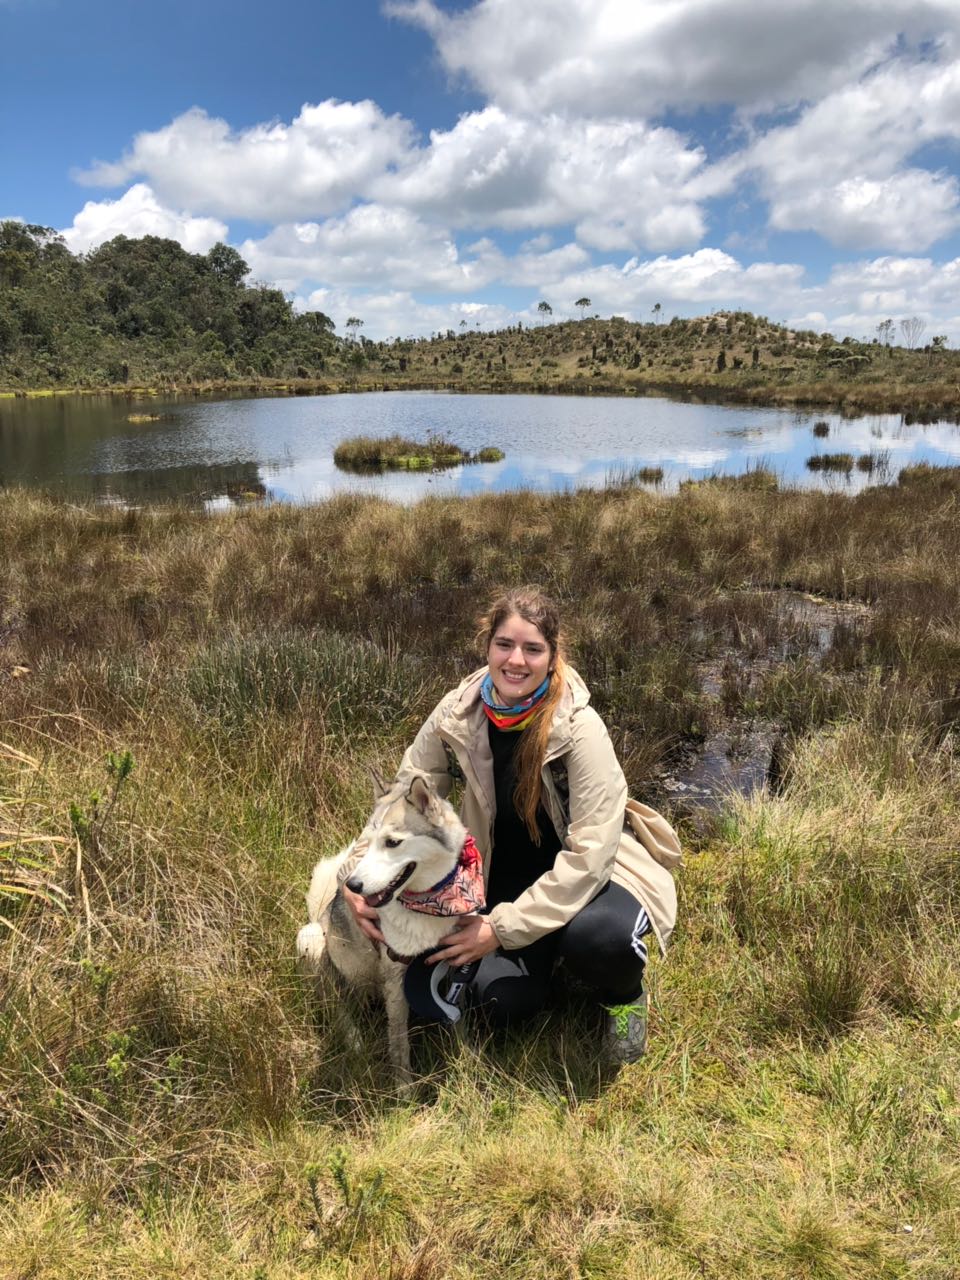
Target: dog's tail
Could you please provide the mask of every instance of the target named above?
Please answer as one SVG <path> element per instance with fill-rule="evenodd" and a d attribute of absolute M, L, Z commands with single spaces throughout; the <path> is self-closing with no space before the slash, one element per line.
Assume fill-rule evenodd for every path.
<path fill-rule="evenodd" d="M 322 860 L 316 864 L 306 898 L 308 919 L 309 923 L 303 926 L 297 934 L 296 949 L 299 965 L 304 973 L 317 975 L 321 970 L 326 950 L 326 935 L 321 921 L 334 899 L 343 880 L 348 873 L 346 869 L 355 854 L 354 844 L 337 856 Z"/>
<path fill-rule="evenodd" d="M 315 865 L 306 899 L 308 920 L 315 923 L 319 921 L 332 902 L 347 873 L 346 866 L 353 859 L 355 850 L 353 844 L 336 856 L 322 860 Z"/>

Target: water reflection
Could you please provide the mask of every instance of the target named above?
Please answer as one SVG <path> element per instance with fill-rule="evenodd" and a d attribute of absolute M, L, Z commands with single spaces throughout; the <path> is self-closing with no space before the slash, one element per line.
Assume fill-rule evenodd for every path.
<path fill-rule="evenodd" d="M 132 506 L 158 501 L 178 501 L 200 506 L 226 498 L 228 504 L 260 500 L 268 497 L 268 490 L 255 463 L 249 463 L 215 466 L 189 466 L 97 473 L 85 478 L 86 492 L 104 500 L 119 500 Z"/>
<path fill-rule="evenodd" d="M 490 396 L 398 392 L 294 398 L 236 398 L 213 401 L 63 397 L 33 401 L 0 401 L 0 481 L 79 496 L 95 496 L 132 503 L 172 500 L 213 504 L 263 497 L 277 501 L 308 502 L 347 488 L 408 502 L 430 493 L 463 494 L 521 488 L 549 491 L 607 484 L 645 467 L 663 469 L 663 489 L 674 489 L 682 480 L 767 466 L 789 484 L 852 491 L 896 475 L 903 466 L 923 460 L 941 464 L 960 464 L 960 430 L 950 422 L 909 425 L 900 415 L 872 415 L 852 420 L 829 414 L 697 404 L 657 398 Z M 472 451 L 491 444 L 506 453 L 503 462 L 454 467 L 444 472 L 389 472 L 368 476 L 349 475 L 334 467 L 333 450 L 340 441 L 355 435 L 425 437 L 433 431 Z M 806 464 L 811 455 L 851 453 L 856 463 L 850 472 L 811 471 Z M 855 465 L 860 456 L 883 453 L 886 467 L 872 472 Z M 129 414 L 159 415 L 158 420 L 130 422 Z M 813 433 L 814 423 L 827 423 L 827 435 Z"/>

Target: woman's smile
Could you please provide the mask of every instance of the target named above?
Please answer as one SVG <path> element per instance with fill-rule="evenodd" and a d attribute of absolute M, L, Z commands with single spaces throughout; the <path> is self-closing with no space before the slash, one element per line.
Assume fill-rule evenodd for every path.
<path fill-rule="evenodd" d="M 531 696 L 547 677 L 551 667 L 552 653 L 539 628 L 515 614 L 508 617 L 496 630 L 488 650 L 488 666 L 494 685 L 503 704 L 508 705 L 520 702 Z"/>

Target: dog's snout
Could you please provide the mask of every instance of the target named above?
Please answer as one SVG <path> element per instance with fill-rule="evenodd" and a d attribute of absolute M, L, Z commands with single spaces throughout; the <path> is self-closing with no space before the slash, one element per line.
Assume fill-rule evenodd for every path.
<path fill-rule="evenodd" d="M 363 888 L 363 883 L 361 879 L 355 875 L 351 875 L 345 882 L 347 888 L 352 892 L 356 894 L 362 894 Z"/>

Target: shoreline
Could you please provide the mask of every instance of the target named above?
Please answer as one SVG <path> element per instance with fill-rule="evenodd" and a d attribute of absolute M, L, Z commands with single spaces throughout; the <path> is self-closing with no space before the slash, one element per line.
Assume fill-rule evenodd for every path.
<path fill-rule="evenodd" d="M 498 379 L 466 385 L 459 379 L 374 379 L 370 380 L 292 379 L 219 380 L 206 383 L 144 384 L 0 389 L 0 402 L 57 398 L 70 396 L 123 398 L 128 400 L 174 398 L 315 396 L 377 392 L 440 392 L 469 395 L 542 395 L 634 398 L 657 397 L 693 402 L 832 411 L 850 417 L 868 413 L 960 415 L 960 386 L 944 382 L 892 391 L 879 387 L 789 383 L 778 386 L 742 381 L 722 381 L 720 377 L 713 380 L 571 378 L 553 381 L 538 379 Z"/>

